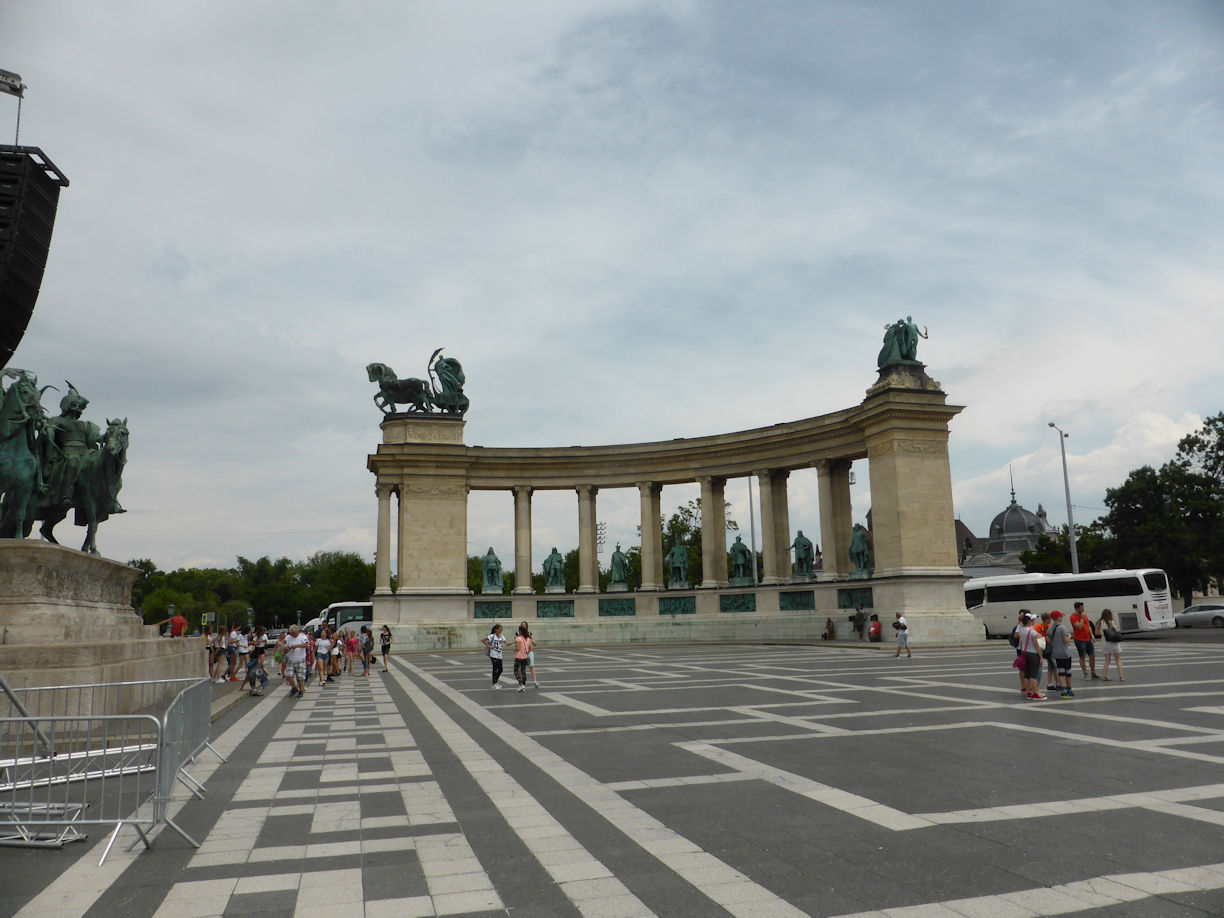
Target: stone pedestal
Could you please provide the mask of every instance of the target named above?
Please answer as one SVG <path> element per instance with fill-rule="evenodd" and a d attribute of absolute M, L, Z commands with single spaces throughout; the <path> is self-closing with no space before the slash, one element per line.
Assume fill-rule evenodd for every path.
<path fill-rule="evenodd" d="M 613 582 L 608 585 L 607 592 L 628 592 L 629 588 L 627 583 L 623 582 Z"/>
<path fill-rule="evenodd" d="M 0 539 L 0 669 L 13 687 L 101 683 L 198 677 L 206 676 L 203 643 L 201 638 L 161 639 L 156 628 L 144 625 L 130 605 L 131 588 L 141 572 L 127 565 L 35 539 Z"/>
<path fill-rule="evenodd" d="M 685 581 L 670 581 L 667 587 L 669 591 L 684 590 L 689 590 L 693 588 L 686 579 Z"/>
<path fill-rule="evenodd" d="M 545 586 L 545 592 L 549 594 L 562 594 L 566 593 L 564 585 L 550 584 Z"/>

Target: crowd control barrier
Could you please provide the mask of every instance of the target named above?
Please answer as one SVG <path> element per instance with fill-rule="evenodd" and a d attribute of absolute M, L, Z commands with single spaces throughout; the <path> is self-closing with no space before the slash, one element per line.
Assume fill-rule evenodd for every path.
<path fill-rule="evenodd" d="M 186 769 L 206 747 L 225 762 L 225 758 L 209 743 L 211 684 L 206 678 L 13 689 L 0 678 L 0 845 L 56 847 L 87 837 L 83 830 L 94 825 L 112 829 L 98 865 L 103 865 L 124 825 L 133 826 L 138 836 L 131 844 L 151 845 L 150 831 L 161 824 L 171 827 L 194 847 L 200 846 L 167 813 L 178 781 L 197 797 L 204 798 L 204 787 Z"/>

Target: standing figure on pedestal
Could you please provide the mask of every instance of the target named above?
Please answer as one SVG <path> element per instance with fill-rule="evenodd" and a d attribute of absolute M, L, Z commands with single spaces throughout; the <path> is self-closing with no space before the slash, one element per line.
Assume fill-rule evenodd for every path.
<path fill-rule="evenodd" d="M 621 550 L 621 546 L 619 541 L 611 557 L 610 565 L 611 579 L 611 584 L 623 584 L 627 583 L 628 568 L 628 558 Z"/>
<path fill-rule="evenodd" d="M 564 592 L 564 560 L 555 546 L 543 562 L 543 570 L 546 582 L 546 587 L 552 592 Z"/>
<path fill-rule="evenodd" d="M 870 553 L 867 530 L 860 524 L 855 523 L 849 553 L 850 560 L 854 567 L 853 572 L 861 576 L 866 574 L 871 570 L 870 559 Z"/>
<path fill-rule="evenodd" d="M 794 574 L 801 577 L 810 577 L 812 573 L 815 553 L 814 546 L 810 539 L 806 538 L 800 529 L 790 548 L 795 551 Z"/>
<path fill-rule="evenodd" d="M 491 546 L 482 560 L 483 582 L 482 593 L 502 593 L 504 589 L 502 565 Z"/>
<path fill-rule="evenodd" d="M 731 558 L 734 580 L 751 580 L 751 551 L 742 541 L 741 536 L 737 535 L 734 542 L 729 550 Z"/>
<path fill-rule="evenodd" d="M 689 558 L 687 548 L 677 540 L 665 558 L 670 568 L 669 587 L 684 589 L 688 588 L 687 570 Z"/>

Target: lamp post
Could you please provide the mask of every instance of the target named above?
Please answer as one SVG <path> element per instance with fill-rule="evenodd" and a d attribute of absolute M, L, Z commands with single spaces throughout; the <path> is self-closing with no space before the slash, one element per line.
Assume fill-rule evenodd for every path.
<path fill-rule="evenodd" d="M 1067 512 L 1072 574 L 1080 573 L 1079 567 L 1076 543 L 1076 537 L 1073 518 L 1065 449 L 1065 440 L 1069 435 L 1061 430 L 1054 422 L 1048 422 L 1048 426 L 1056 430 L 1059 434 Z"/>

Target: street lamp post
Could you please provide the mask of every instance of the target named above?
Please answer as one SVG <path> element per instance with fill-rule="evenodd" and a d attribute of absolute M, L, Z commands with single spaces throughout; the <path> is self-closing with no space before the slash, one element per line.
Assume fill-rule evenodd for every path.
<path fill-rule="evenodd" d="M 1062 431 L 1054 422 L 1048 422 L 1048 426 L 1056 430 L 1059 435 L 1067 513 L 1072 573 L 1076 574 L 1080 572 L 1077 552 L 1075 528 L 1073 518 L 1065 449 L 1065 440 L 1070 435 Z"/>

